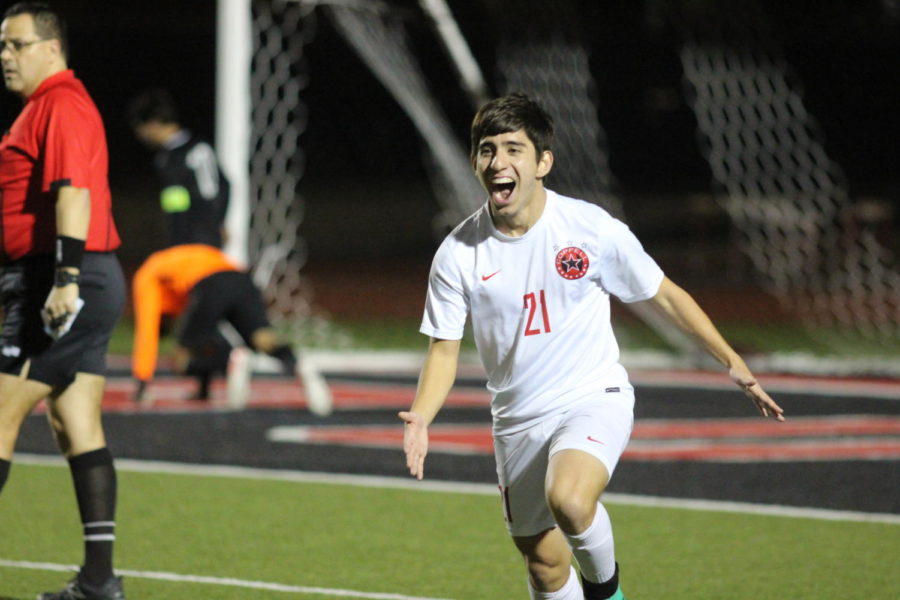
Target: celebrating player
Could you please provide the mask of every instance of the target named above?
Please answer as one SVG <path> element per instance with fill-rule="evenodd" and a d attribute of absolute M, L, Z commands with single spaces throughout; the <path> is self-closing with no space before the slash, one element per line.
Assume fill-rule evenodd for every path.
<path fill-rule="evenodd" d="M 471 126 L 471 158 L 475 173 L 488 195 L 487 202 L 446 237 L 433 259 L 421 332 L 431 337 L 413 406 L 399 416 L 405 422 L 404 449 L 410 474 L 422 479 L 428 446 L 428 430 L 454 383 L 465 322 L 470 316 L 478 352 L 486 370 L 491 394 L 495 456 L 507 528 L 526 563 L 531 599 L 622 599 L 609 515 L 599 500 L 629 439 L 633 423 L 634 391 L 622 366 L 610 321 L 610 294 L 625 302 L 648 302 L 693 337 L 728 370 L 732 379 L 753 401 L 762 415 L 784 420 L 782 409 L 767 395 L 739 355 L 727 343 L 691 296 L 667 278 L 626 226 L 596 205 L 559 195 L 543 186 L 553 164 L 551 118 L 540 105 L 521 93 L 492 100 L 478 111 Z M 581 586 L 570 562 L 573 554 L 581 571 Z"/>
<path fill-rule="evenodd" d="M 67 64 L 66 29 L 58 14 L 44 4 L 25 2 L 9 7 L 0 26 L 0 56 L 6 88 L 26 101 L 21 112 L 0 143 L 0 198 L 2 202 L 2 237 L 0 287 L 4 315 L 0 359 L 0 489 L 6 480 L 21 423 L 42 398 L 48 401 L 49 419 L 59 447 L 68 459 L 84 533 L 84 566 L 64 590 L 39 596 L 44 600 L 124 600 L 121 580 L 113 575 L 112 559 L 115 536 L 116 474 L 101 422 L 101 401 L 104 393 L 107 343 L 124 305 L 124 280 L 114 251 L 120 242 L 112 217 L 108 176 L 108 155 L 103 122 L 91 98 Z"/>

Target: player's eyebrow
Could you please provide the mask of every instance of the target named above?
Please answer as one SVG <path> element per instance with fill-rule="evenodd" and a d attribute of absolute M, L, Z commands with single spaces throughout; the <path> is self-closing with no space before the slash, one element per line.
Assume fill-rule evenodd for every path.
<path fill-rule="evenodd" d="M 503 147 L 524 147 L 527 145 L 524 142 L 515 140 L 510 140 L 506 141 L 502 141 L 499 145 Z M 496 148 L 497 144 L 494 142 L 484 141 L 479 144 L 479 148 Z"/>

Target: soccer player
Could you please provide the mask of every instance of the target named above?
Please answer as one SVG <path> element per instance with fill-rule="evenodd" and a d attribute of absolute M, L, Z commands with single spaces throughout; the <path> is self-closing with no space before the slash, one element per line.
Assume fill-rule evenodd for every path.
<path fill-rule="evenodd" d="M 5 317 L 0 335 L 0 489 L 7 480 L 15 444 L 22 422 L 40 400 L 47 399 L 49 421 L 61 452 L 68 458 L 84 535 L 84 565 L 64 590 L 38 596 L 44 600 L 124 600 L 121 579 L 114 576 L 112 565 L 117 485 L 116 473 L 101 423 L 101 405 L 105 384 L 105 357 L 109 338 L 123 308 L 125 291 L 122 273 L 114 251 L 121 244 L 112 218 L 108 171 L 108 155 L 103 123 L 92 99 L 67 64 L 67 43 L 64 24 L 58 13 L 43 3 L 24 2 L 8 8 L 0 25 L 0 59 L 6 88 L 25 102 L 21 112 L 0 142 L 0 199 L 2 211 L 0 242 L 0 299 Z"/>
<path fill-rule="evenodd" d="M 219 166 L 214 149 L 206 142 L 181 125 L 176 106 L 169 92 L 161 89 L 150 89 L 136 96 L 129 105 L 128 118 L 136 137 L 146 145 L 158 152 L 153 160 L 162 185 L 159 205 L 168 217 L 170 245 L 198 243 L 221 247 L 225 236 L 224 222 L 229 202 L 229 183 Z"/>
<path fill-rule="evenodd" d="M 667 278 L 626 226 L 596 205 L 559 195 L 543 186 L 553 164 L 551 118 L 539 104 L 521 93 L 492 100 L 478 111 L 471 126 L 471 160 L 477 177 L 489 196 L 484 206 L 461 223 L 445 239 L 433 259 L 421 332 L 431 337 L 413 406 L 399 415 L 405 424 L 404 449 L 410 474 L 422 479 L 428 446 L 428 430 L 454 382 L 465 321 L 470 316 L 478 352 L 486 370 L 491 394 L 495 456 L 507 528 L 526 563 L 531 599 L 622 599 L 610 518 L 599 500 L 631 435 L 634 397 L 610 324 L 610 294 L 625 302 L 647 302 L 690 334 L 729 371 L 732 379 L 753 401 L 762 415 L 784 420 L 783 411 L 760 386 L 744 362 L 727 343 L 691 296 Z M 573 553 L 581 572 L 581 585 L 570 562 Z"/>
<path fill-rule="evenodd" d="M 321 416 L 331 411 L 331 397 L 322 380 L 298 364 L 297 358 L 289 346 L 282 343 L 266 317 L 262 296 L 247 273 L 243 272 L 219 249 L 203 244 L 177 245 L 154 253 L 138 269 L 132 282 L 135 319 L 132 370 L 137 383 L 136 400 L 145 400 L 147 383 L 152 379 L 156 367 L 161 315 L 181 316 L 176 351 L 176 369 L 183 373 L 198 376 L 202 383 L 197 398 L 207 398 L 209 381 L 213 375 L 226 369 L 231 346 L 217 328 L 222 320 L 231 323 L 249 347 L 277 358 L 287 373 L 298 375 L 303 382 L 310 410 Z"/>

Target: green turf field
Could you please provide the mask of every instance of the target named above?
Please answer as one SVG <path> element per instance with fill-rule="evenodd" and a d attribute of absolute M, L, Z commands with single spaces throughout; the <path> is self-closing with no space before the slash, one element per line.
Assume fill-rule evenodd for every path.
<path fill-rule="evenodd" d="M 206 583 L 125 577 L 129 599 L 176 599 L 375 598 L 526 599 L 522 567 L 499 518 L 498 499 L 486 495 L 205 476 L 121 471 L 117 568 L 220 579 Z M 895 558 L 900 554 L 900 527 L 891 524 L 829 521 L 661 508 L 609 505 L 616 530 L 624 590 L 630 600 L 668 600 L 789 598 L 793 600 L 886 599 L 900 597 Z M 17 464 L 0 500 L 0 560 L 72 564 L 80 562 L 80 535 L 67 468 Z M 36 592 L 57 588 L 69 576 L 65 573 L 0 566 L 0 600 L 33 598 Z M 282 592 L 222 585 L 224 580 L 292 586 Z M 315 587 L 334 591 L 312 592 Z"/>

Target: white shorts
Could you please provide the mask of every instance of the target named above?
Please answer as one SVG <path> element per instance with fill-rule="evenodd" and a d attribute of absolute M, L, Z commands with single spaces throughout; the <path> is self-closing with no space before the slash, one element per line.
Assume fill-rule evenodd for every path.
<path fill-rule="evenodd" d="M 620 392 L 603 394 L 599 400 L 591 400 L 568 411 L 550 416 L 530 427 L 508 434 L 494 432 L 494 446 L 498 477 L 507 529 L 513 537 L 535 535 L 557 525 L 546 503 L 545 482 L 549 459 L 556 452 L 569 449 L 581 450 L 597 458 L 604 465 L 611 476 L 629 440 L 633 426 L 633 412 L 634 398 L 632 390 L 624 389 Z"/>

